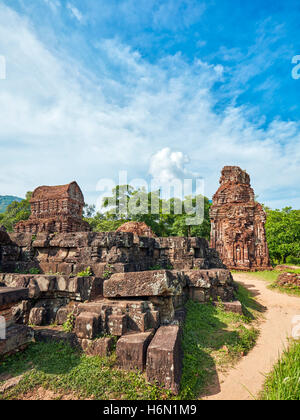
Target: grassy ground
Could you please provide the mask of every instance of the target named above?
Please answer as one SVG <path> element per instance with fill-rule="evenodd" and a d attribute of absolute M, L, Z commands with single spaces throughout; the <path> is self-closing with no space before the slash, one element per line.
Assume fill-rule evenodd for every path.
<path fill-rule="evenodd" d="M 281 359 L 275 366 L 273 370 L 266 379 L 263 392 L 260 399 L 267 400 L 300 400 L 300 342 L 293 341 L 289 349 L 285 351 Z"/>
<path fill-rule="evenodd" d="M 297 273 L 300 273 L 300 269 L 298 270 L 293 270 L 275 271 L 277 270 L 269 271 L 268 271 L 247 272 L 247 275 L 255 277 L 260 278 L 269 282 L 270 283 L 268 287 L 271 289 L 287 294 L 300 297 L 300 288 L 296 286 L 289 286 L 283 287 L 278 285 L 277 282 L 278 276 L 284 272 L 285 271 Z"/>
<path fill-rule="evenodd" d="M 153 385 L 148 384 L 143 374 L 136 372 L 126 372 L 117 368 L 115 354 L 108 358 L 90 357 L 80 353 L 63 344 L 47 343 L 39 343 L 31 345 L 26 351 L 5 359 L 0 366 L 0 375 L 7 372 L 13 376 L 25 374 L 19 385 L 4 394 L 0 395 L 0 399 L 14 399 L 25 398 L 40 388 L 50 390 L 55 393 L 55 398 L 59 399 L 70 393 L 72 398 L 93 399 L 169 399 L 173 398 L 188 399 L 197 399 L 214 378 L 217 368 L 225 368 L 233 364 L 254 346 L 259 331 L 250 324 L 259 316 L 262 309 L 251 296 L 247 290 L 239 286 L 238 297 L 243 304 L 245 315 L 225 312 L 222 307 L 215 307 L 211 303 L 203 304 L 188 301 L 187 306 L 188 311 L 186 322 L 183 329 L 183 347 L 184 351 L 183 372 L 180 396 L 174 397 L 167 391 Z"/>
<path fill-rule="evenodd" d="M 258 330 L 250 323 L 258 318 L 263 309 L 252 297 L 248 291 L 239 285 L 238 299 L 242 302 L 245 315 L 242 316 L 236 313 L 226 312 L 220 307 L 217 308 L 210 304 L 200 304 L 190 301 L 187 304 L 188 312 L 183 334 L 184 366 L 181 387 L 181 398 L 186 398 L 191 399 L 201 395 L 210 384 L 216 376 L 216 369 L 226 369 L 233 365 L 242 357 L 247 354 L 255 344 L 258 334 Z"/>

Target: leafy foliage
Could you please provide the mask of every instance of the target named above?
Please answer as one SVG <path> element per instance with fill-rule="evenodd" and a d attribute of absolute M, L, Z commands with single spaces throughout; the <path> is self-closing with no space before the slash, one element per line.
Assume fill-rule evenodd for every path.
<path fill-rule="evenodd" d="M 78 277 L 89 277 L 93 276 L 93 274 L 90 267 L 87 267 L 86 269 L 82 271 L 77 274 Z"/>
<path fill-rule="evenodd" d="M 76 317 L 75 316 L 73 312 L 69 314 L 68 314 L 66 322 L 62 325 L 63 330 L 68 333 L 71 333 L 73 331 L 75 324 Z"/>
<path fill-rule="evenodd" d="M 273 210 L 266 208 L 267 215 L 266 230 L 267 240 L 271 259 L 273 263 L 286 263 L 288 258 L 295 258 L 296 262 L 300 257 L 300 210 L 292 210 L 291 207 L 287 207 L 281 210 Z"/>
<path fill-rule="evenodd" d="M 129 185 L 119 185 L 112 190 L 112 195 L 103 199 L 103 213 L 98 212 L 94 216 L 86 218 L 94 231 L 113 231 L 126 222 L 131 221 L 144 222 L 159 236 L 199 236 L 209 239 L 210 231 L 209 209 L 211 204 L 208 198 L 204 197 L 204 220 L 202 224 L 198 225 L 187 225 L 187 218 L 192 218 L 187 210 L 192 207 L 196 209 L 198 197 L 186 197 L 183 201 L 177 198 L 162 199 L 160 195 L 160 191 L 156 191 L 148 193 L 143 189 L 135 189 Z"/>
<path fill-rule="evenodd" d="M 19 202 L 14 200 L 7 208 L 5 212 L 0 214 L 0 225 L 3 225 L 9 232 L 13 231 L 13 226 L 17 223 L 22 220 L 27 220 L 30 215 L 30 200 L 33 192 L 28 192 L 25 199 Z"/>

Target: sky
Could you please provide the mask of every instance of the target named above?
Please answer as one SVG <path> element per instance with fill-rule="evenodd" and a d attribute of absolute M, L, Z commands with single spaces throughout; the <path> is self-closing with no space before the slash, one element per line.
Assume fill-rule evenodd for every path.
<path fill-rule="evenodd" d="M 119 171 L 128 171 L 128 182 L 139 177 L 148 181 L 154 178 L 166 183 L 175 179 L 203 177 L 205 187 L 204 194 L 210 198 L 218 188 L 221 168 L 226 165 L 238 165 L 250 174 L 251 182 L 259 201 L 273 208 L 291 207 L 300 209 L 300 79 L 297 75 L 295 56 L 300 55 L 300 0 L 206 0 L 0 0 L 0 195 L 15 195 L 24 197 L 26 192 L 40 185 L 60 185 L 76 180 L 81 187 L 89 205 L 99 201 L 101 179 L 113 179 L 117 184 Z"/>

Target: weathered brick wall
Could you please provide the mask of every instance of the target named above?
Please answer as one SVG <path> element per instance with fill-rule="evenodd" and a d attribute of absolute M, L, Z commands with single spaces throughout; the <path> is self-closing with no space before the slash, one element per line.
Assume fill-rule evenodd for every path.
<path fill-rule="evenodd" d="M 117 233 L 113 232 L 105 233 L 80 232 L 64 234 L 41 234 L 34 235 L 26 233 L 4 233 L 0 238 L 0 267 L 3 272 L 25 272 L 34 267 L 39 268 L 42 273 L 61 273 L 67 275 L 80 272 L 90 266 L 95 276 L 101 276 L 119 272 L 145 271 L 151 268 L 172 268 L 178 270 L 220 268 L 224 267 L 215 250 L 209 248 L 206 240 L 201 238 L 156 238 L 136 237 L 131 233 Z"/>

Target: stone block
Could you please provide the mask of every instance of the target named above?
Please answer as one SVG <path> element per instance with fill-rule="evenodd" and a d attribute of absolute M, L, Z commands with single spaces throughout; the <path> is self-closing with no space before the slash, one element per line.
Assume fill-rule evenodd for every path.
<path fill-rule="evenodd" d="M 110 334 L 119 337 L 123 335 L 127 332 L 127 315 L 110 315 L 108 319 L 107 327 Z"/>
<path fill-rule="evenodd" d="M 45 324 L 47 313 L 46 309 L 43 307 L 36 307 L 31 309 L 29 317 L 29 324 L 39 326 Z"/>
<path fill-rule="evenodd" d="M 79 338 L 86 339 L 94 339 L 99 332 L 100 334 L 100 330 L 99 326 L 100 322 L 100 318 L 98 314 L 90 312 L 82 312 L 76 319 L 75 329 L 77 337 Z"/>
<path fill-rule="evenodd" d="M 130 334 L 122 336 L 118 341 L 116 350 L 118 363 L 120 367 L 126 370 L 132 370 L 137 369 L 141 371 L 145 370 L 146 363 L 147 349 L 154 335 L 154 330 L 150 331 L 136 334 Z"/>
<path fill-rule="evenodd" d="M 181 294 L 183 288 L 186 284 L 185 276 L 180 272 L 175 272 L 164 270 L 158 271 L 150 271 L 126 273 L 119 273 L 115 274 L 108 280 L 104 281 L 104 296 L 109 298 L 122 297 L 157 296 L 172 296 Z"/>
<path fill-rule="evenodd" d="M 99 339 L 91 340 L 85 339 L 81 340 L 81 346 L 83 350 L 87 355 L 92 356 L 106 357 L 110 355 L 112 351 L 114 346 L 114 342 L 113 338 L 109 337 L 104 337 Z"/>
<path fill-rule="evenodd" d="M 214 304 L 221 307 L 227 312 L 232 312 L 237 313 L 242 315 L 243 313 L 242 305 L 240 301 L 234 301 L 232 302 L 215 302 Z"/>
<path fill-rule="evenodd" d="M 6 332 L 6 336 L 5 340 L 0 340 L 0 356 L 7 355 L 15 352 L 16 351 L 24 349 L 27 345 L 33 341 L 33 330 L 27 326 L 14 324 L 8 328 Z"/>
<path fill-rule="evenodd" d="M 79 345 L 77 337 L 75 333 L 70 333 L 62 331 L 58 331 L 53 329 L 47 328 L 43 329 L 35 329 L 34 332 L 34 337 L 35 341 L 40 342 L 54 342 L 58 343 L 62 342 L 69 345 L 74 348 L 77 348 Z"/>
<path fill-rule="evenodd" d="M 209 292 L 207 292 L 204 290 L 192 287 L 190 287 L 189 290 L 189 295 L 190 299 L 196 302 L 198 302 L 203 303 L 209 300 L 210 296 Z"/>
<path fill-rule="evenodd" d="M 0 290 L 0 307 L 6 305 L 13 303 L 16 303 L 23 300 L 28 299 L 29 294 L 28 289 L 24 288 L 15 288 L 1 287 Z"/>
<path fill-rule="evenodd" d="M 68 320 L 68 316 L 73 312 L 73 308 L 67 307 L 63 307 L 59 308 L 56 314 L 56 320 L 55 320 L 58 325 L 62 325 Z"/>
<path fill-rule="evenodd" d="M 160 326 L 148 348 L 147 355 L 147 363 L 146 372 L 148 381 L 152 383 L 156 383 L 170 390 L 175 394 L 179 394 L 180 383 L 182 371 L 182 360 L 181 337 L 181 331 L 179 325 L 171 325 L 167 326 Z"/>

